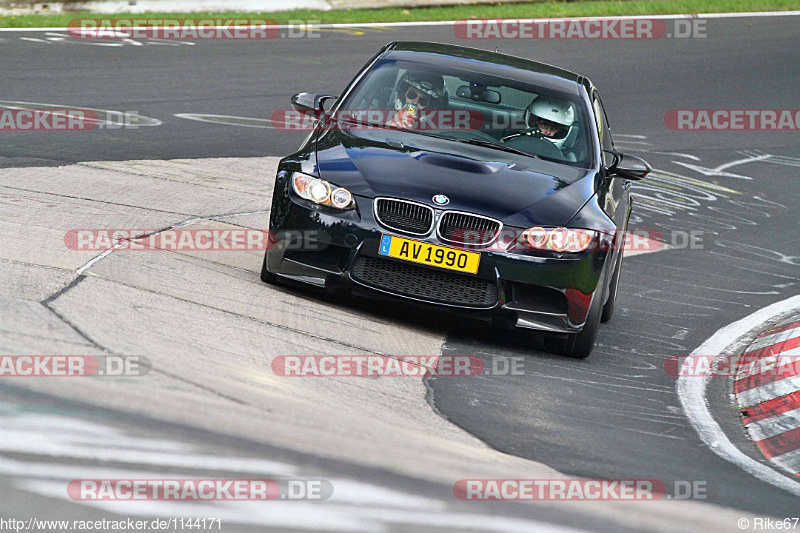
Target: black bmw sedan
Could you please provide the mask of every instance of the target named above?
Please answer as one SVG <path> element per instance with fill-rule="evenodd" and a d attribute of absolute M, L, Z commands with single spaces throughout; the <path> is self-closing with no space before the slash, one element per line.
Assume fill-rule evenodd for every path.
<path fill-rule="evenodd" d="M 599 323 L 612 317 L 622 263 L 624 234 L 631 211 L 630 180 L 642 179 L 651 169 L 643 160 L 616 152 L 599 92 L 588 79 L 578 74 L 522 58 L 458 46 L 416 42 L 393 42 L 384 47 L 355 77 L 340 96 L 300 93 L 291 98 L 294 110 L 312 121 L 311 133 L 298 151 L 280 160 L 272 200 L 269 243 L 260 277 L 266 282 L 292 283 L 372 297 L 400 304 L 415 303 L 488 319 L 497 327 L 524 328 L 545 333 L 551 350 L 582 359 L 591 353 Z"/>

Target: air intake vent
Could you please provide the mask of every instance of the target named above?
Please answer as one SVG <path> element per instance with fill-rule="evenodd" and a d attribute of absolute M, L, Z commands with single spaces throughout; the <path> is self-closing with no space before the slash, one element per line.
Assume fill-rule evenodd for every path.
<path fill-rule="evenodd" d="M 494 241 L 498 236 L 502 228 L 502 223 L 496 220 L 476 215 L 452 211 L 448 211 L 443 214 L 440 220 L 438 232 L 441 239 L 449 242 L 470 245 L 485 245 Z"/>
<path fill-rule="evenodd" d="M 382 198 L 376 198 L 375 203 L 375 215 L 380 224 L 390 229 L 415 235 L 427 235 L 431 230 L 433 225 L 434 213 L 431 207 L 422 204 L 401 200 Z"/>
<path fill-rule="evenodd" d="M 356 261 L 352 270 L 352 278 L 375 288 L 381 289 L 395 294 L 432 302 L 480 308 L 494 307 L 498 298 L 497 286 L 492 283 L 470 276 L 378 258 L 360 257 Z"/>

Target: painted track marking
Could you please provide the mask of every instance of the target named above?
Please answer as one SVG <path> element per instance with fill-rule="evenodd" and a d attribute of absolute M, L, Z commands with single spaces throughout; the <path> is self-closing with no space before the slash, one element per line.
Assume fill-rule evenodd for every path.
<path fill-rule="evenodd" d="M 761 480 L 800 497 L 800 483 L 747 456 L 734 446 L 710 413 L 706 392 L 710 377 L 697 378 L 684 376 L 677 379 L 676 390 L 679 400 L 688 420 L 703 441 L 714 453 Z M 718 354 L 715 360 L 726 357 L 725 352 L 733 347 L 755 329 L 764 323 L 800 307 L 800 295 L 777 302 L 720 329 L 690 354 L 694 356 L 710 354 Z"/>

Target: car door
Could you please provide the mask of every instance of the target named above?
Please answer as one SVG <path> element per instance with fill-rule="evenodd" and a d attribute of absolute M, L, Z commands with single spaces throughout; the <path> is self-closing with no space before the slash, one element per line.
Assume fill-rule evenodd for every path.
<path fill-rule="evenodd" d="M 618 230 L 622 230 L 626 227 L 630 204 L 630 181 L 615 175 L 605 175 L 604 181 L 600 188 L 598 200 L 608 216 L 613 219 Z M 593 109 L 598 130 L 598 134 L 603 152 L 602 156 L 603 166 L 606 167 L 612 163 L 614 156 L 604 150 L 616 151 L 606 113 L 599 95 L 595 90 L 593 97 Z"/>
<path fill-rule="evenodd" d="M 617 232 L 608 265 L 616 265 L 621 258 L 622 250 L 625 239 L 624 235 L 630 210 L 629 180 L 610 174 L 605 174 L 603 181 L 598 191 L 598 201 L 605 212 L 614 222 Z M 608 167 L 613 162 L 614 156 L 604 150 L 616 151 L 605 111 L 599 96 L 595 90 L 593 97 L 593 108 L 601 146 L 604 151 L 602 155 L 603 169 Z M 609 280 L 614 268 L 608 268 Z"/>

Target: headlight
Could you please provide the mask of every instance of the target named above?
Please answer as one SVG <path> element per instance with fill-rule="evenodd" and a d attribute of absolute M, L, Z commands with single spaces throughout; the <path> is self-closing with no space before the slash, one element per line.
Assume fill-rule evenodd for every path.
<path fill-rule="evenodd" d="M 581 252 L 589 248 L 594 242 L 597 246 L 599 233 L 592 230 L 578 229 L 533 227 L 523 232 L 517 239 L 517 244 L 536 250 L 540 250 L 560 252 Z"/>
<path fill-rule="evenodd" d="M 344 210 L 348 206 L 353 203 L 352 195 L 347 189 L 341 188 L 336 188 L 331 195 L 331 202 L 333 206 Z"/>
<path fill-rule="evenodd" d="M 304 174 L 295 172 L 292 177 L 292 186 L 295 193 L 300 197 L 318 204 L 332 207 L 343 210 L 347 209 L 351 209 L 355 207 L 355 203 L 350 192 L 346 189 L 331 184 L 325 180 Z"/>

